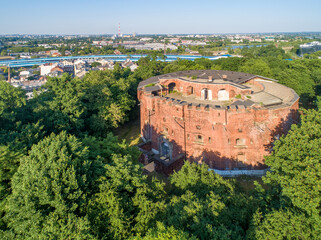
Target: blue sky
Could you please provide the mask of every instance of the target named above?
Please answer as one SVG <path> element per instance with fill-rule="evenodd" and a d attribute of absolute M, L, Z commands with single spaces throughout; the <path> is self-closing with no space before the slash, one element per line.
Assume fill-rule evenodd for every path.
<path fill-rule="evenodd" d="M 118 32 L 118 23 L 121 23 L 121 33 L 131 33 L 135 32 L 139 34 L 172 33 L 240 33 L 263 32 L 289 32 L 312 31 L 321 31 L 321 0 L 308 0 L 304 1 L 292 0 L 241 0 L 237 1 L 233 0 L 160 0 L 156 1 L 152 0 L 64 0 L 49 1 L 45 0 L 0 0 L 0 34 L 10 34 L 15 33 L 24 34 L 28 33 L 33 34 L 113 34 Z"/>

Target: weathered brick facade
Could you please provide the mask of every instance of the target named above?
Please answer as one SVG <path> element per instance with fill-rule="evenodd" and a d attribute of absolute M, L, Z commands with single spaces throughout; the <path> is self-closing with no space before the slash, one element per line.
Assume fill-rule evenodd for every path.
<path fill-rule="evenodd" d="M 151 147 L 154 154 L 156 170 L 169 174 L 174 170 L 179 170 L 185 157 L 190 161 L 195 161 L 199 163 L 206 162 L 211 168 L 220 169 L 265 169 L 264 156 L 270 153 L 275 138 L 289 130 L 291 124 L 298 122 L 298 104 L 299 98 L 293 90 L 281 85 L 270 79 L 249 74 L 211 70 L 209 71 L 188 71 L 188 73 L 197 75 L 196 79 L 190 78 L 185 71 L 156 77 L 142 82 L 138 89 L 138 97 L 140 102 L 141 120 L 141 135 L 146 140 L 150 140 Z"/>

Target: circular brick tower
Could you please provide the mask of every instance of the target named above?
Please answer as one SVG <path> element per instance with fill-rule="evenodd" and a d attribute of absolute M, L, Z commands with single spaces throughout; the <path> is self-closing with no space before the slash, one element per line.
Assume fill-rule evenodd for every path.
<path fill-rule="evenodd" d="M 138 98 L 140 102 L 141 136 L 144 142 L 140 147 L 143 152 L 143 161 L 146 163 L 154 161 L 155 165 L 155 170 L 169 175 L 175 170 L 179 170 L 185 160 L 208 164 L 210 168 L 222 170 L 243 169 L 251 170 L 267 168 L 264 164 L 264 156 L 269 154 L 273 147 L 274 140 L 287 133 L 292 123 L 297 123 L 299 117 L 298 113 L 299 97 L 293 90 L 280 84 L 275 80 L 260 76 L 245 73 L 219 70 L 193 70 L 171 73 L 153 77 L 141 82 L 138 87 Z"/>

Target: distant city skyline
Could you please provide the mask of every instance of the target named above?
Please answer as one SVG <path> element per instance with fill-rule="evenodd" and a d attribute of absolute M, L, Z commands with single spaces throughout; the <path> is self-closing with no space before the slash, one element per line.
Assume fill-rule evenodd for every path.
<path fill-rule="evenodd" d="M 124 0 L 112 1 L 93 0 L 89 2 L 82 0 L 76 1 L 72 0 L 68 1 L 57 0 L 53 2 L 34 0 L 25 1 L 21 0 L 14 0 L 1 2 L 0 29 L 0 34 L 77 34 L 118 34 L 118 23 L 121 23 L 121 33 L 126 34 L 136 33 L 141 34 L 201 34 L 254 33 L 289 32 L 321 32 L 321 21 L 318 13 L 321 8 L 321 1 L 313 0 L 304 1 L 291 0 L 278 1 L 274 0 L 266 1 L 251 0 L 237 1 L 232 0 L 227 2 L 212 0 L 201 0 L 197 1 L 185 0 L 170 1 L 166 0 L 156 2 L 139 0 L 133 1 Z"/>

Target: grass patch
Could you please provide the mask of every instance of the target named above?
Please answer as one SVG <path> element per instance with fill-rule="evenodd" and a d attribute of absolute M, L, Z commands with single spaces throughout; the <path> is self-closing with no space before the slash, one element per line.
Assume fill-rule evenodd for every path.
<path fill-rule="evenodd" d="M 263 181 L 261 177 L 242 175 L 237 177 L 231 178 L 227 178 L 230 179 L 234 182 L 237 189 L 248 194 L 249 194 L 254 191 L 256 186 L 255 186 L 254 182 L 257 182 L 262 185 L 264 189 L 267 189 L 267 185 L 263 183 Z"/>
<path fill-rule="evenodd" d="M 148 176 L 147 178 L 150 183 L 154 180 L 152 179 L 156 179 L 165 184 L 164 187 L 165 192 L 167 193 L 171 192 L 171 191 L 173 187 L 173 186 L 170 182 L 170 177 L 166 177 L 164 174 L 156 172 L 153 172 L 147 175 Z"/>
<path fill-rule="evenodd" d="M 149 87 L 155 86 L 157 84 L 153 83 L 151 83 L 146 85 L 145 84 L 144 88 Z"/>
<path fill-rule="evenodd" d="M 121 141 L 125 139 L 127 144 L 130 146 L 134 146 L 137 145 L 142 142 L 141 138 L 140 137 L 140 122 L 138 118 L 137 120 L 130 122 L 129 122 L 118 128 L 114 131 L 114 135 L 119 137 L 117 138 Z"/>

